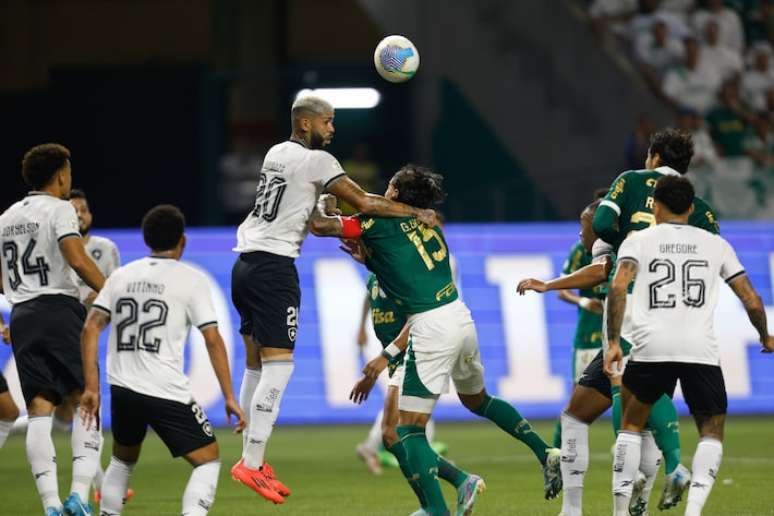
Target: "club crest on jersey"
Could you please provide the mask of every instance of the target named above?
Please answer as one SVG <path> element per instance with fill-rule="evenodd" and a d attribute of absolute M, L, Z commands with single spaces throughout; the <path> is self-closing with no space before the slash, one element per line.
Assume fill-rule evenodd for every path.
<path fill-rule="evenodd" d="M 98 249 L 94 249 L 91 253 L 94 260 L 100 260 L 102 256 L 102 250 Z"/>

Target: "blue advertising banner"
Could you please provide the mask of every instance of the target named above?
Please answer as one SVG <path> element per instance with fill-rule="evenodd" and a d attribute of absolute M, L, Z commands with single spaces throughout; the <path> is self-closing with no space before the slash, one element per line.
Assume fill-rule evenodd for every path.
<path fill-rule="evenodd" d="M 445 230 L 449 247 L 456 263 L 458 286 L 475 319 L 487 379 L 486 390 L 515 404 L 529 418 L 557 417 L 570 393 L 570 358 L 577 308 L 558 299 L 556 293 L 517 295 L 514 286 L 525 277 L 550 278 L 560 274 L 563 262 L 577 239 L 578 225 L 574 223 L 524 224 L 448 225 Z M 283 399 L 280 424 L 369 422 L 382 405 L 386 382 L 382 381 L 364 406 L 354 406 L 347 398 L 366 359 L 375 356 L 380 348 L 370 329 L 367 349 L 362 355 L 355 343 L 365 294 L 366 270 L 338 249 L 338 240 L 309 237 L 297 262 L 302 290 L 299 331 L 296 343 L 296 367 L 288 390 Z M 723 286 L 716 315 L 716 326 L 729 398 L 729 412 L 738 414 L 774 413 L 774 357 L 760 354 L 756 333 L 729 287 Z M 239 320 L 230 300 L 230 274 L 234 259 L 234 229 L 190 229 L 184 260 L 204 270 L 210 278 L 220 326 L 230 357 L 234 382 L 237 391 L 244 368 L 244 348 L 238 332 Z M 774 223 L 723 223 L 722 233 L 734 246 L 767 307 L 770 321 L 774 321 L 772 286 L 774 279 Z M 221 396 L 200 334 L 194 328 L 186 354 L 186 366 L 194 398 L 203 406 L 214 425 L 226 424 Z M 96 231 L 118 243 L 124 264 L 147 254 L 139 231 Z M 435 416 L 440 420 L 461 420 L 475 417 L 460 405 L 452 391 L 441 398 Z M 18 404 L 23 406 L 10 346 L 0 346 L 0 364 Z M 105 424 L 109 424 L 109 391 L 103 382 Z M 104 364 L 107 330 L 101 340 L 101 360 Z M 10 308 L 4 300 L 0 306 L 7 322 Z"/>

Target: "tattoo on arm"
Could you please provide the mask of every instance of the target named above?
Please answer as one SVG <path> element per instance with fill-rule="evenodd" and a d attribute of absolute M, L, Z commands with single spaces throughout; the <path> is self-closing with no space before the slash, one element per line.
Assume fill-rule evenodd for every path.
<path fill-rule="evenodd" d="M 730 282 L 730 286 L 734 292 L 743 304 L 748 315 L 749 320 L 756 329 L 762 339 L 768 335 L 767 318 L 766 313 L 761 298 L 755 290 L 746 274 Z"/>
<path fill-rule="evenodd" d="M 103 311 L 99 309 L 92 308 L 88 315 L 87 324 L 95 325 L 100 332 L 109 324 L 110 320 L 110 316 Z"/>
<path fill-rule="evenodd" d="M 627 290 L 629 284 L 634 280 L 637 270 L 637 263 L 631 260 L 621 260 L 618 264 L 618 268 L 609 291 L 607 301 L 607 336 L 609 340 L 619 339 L 625 311 Z"/>

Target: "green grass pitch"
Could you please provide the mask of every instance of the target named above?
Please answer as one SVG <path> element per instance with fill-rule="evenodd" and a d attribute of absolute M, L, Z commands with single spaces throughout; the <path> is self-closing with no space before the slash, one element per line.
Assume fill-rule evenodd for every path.
<path fill-rule="evenodd" d="M 269 449 L 269 458 L 279 476 L 294 492 L 284 505 L 274 506 L 230 479 L 229 470 L 241 450 L 241 438 L 221 429 L 218 433 L 223 465 L 212 515 L 282 514 L 287 515 L 408 515 L 416 509 L 416 502 L 398 470 L 387 469 L 381 477 L 371 476 L 354 454 L 354 446 L 367 432 L 366 426 L 327 426 L 279 427 L 275 431 Z M 450 445 L 449 457 L 461 467 L 485 477 L 488 488 L 477 503 L 475 515 L 558 515 L 561 501 L 543 501 L 541 471 L 528 448 L 513 440 L 491 424 L 479 422 L 464 424 L 437 424 L 437 438 Z M 774 485 L 771 473 L 774 461 L 771 439 L 774 423 L 773 418 L 733 418 L 727 423 L 725 449 L 720 474 L 705 510 L 706 516 L 774 515 Z M 125 515 L 180 515 L 180 500 L 191 468 L 181 459 L 173 460 L 158 438 L 151 433 L 145 443 L 143 454 L 131 480 L 136 496 L 125 508 Z M 12 436 L 0 453 L 1 515 L 33 515 L 43 513 L 25 457 L 23 437 Z M 585 515 L 603 515 L 612 513 L 610 492 L 612 431 L 608 420 L 600 420 L 591 429 L 591 460 L 584 499 Z M 56 439 L 59 462 L 60 495 L 65 495 L 70 481 L 69 436 L 58 432 Z M 690 466 L 697 439 L 692 421 L 682 419 L 683 463 Z M 664 473 L 660 473 L 651 501 L 651 514 L 681 515 L 684 507 L 661 514 L 656 507 Z M 550 440 L 553 422 L 547 421 L 533 425 L 544 438 Z M 444 485 L 447 501 L 453 510 L 453 490 Z M 110 439 L 107 434 L 103 462 L 107 462 Z"/>

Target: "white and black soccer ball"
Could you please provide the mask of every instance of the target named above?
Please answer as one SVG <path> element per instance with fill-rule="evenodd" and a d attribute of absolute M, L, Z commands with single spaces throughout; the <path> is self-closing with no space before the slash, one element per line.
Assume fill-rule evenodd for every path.
<path fill-rule="evenodd" d="M 418 51 L 412 42 L 404 36 L 398 35 L 392 35 L 384 38 L 377 46 L 374 52 L 374 61 L 375 67 L 380 76 L 389 82 L 398 83 L 407 81 L 413 77 L 416 73 L 420 63 L 420 59 Z"/>

